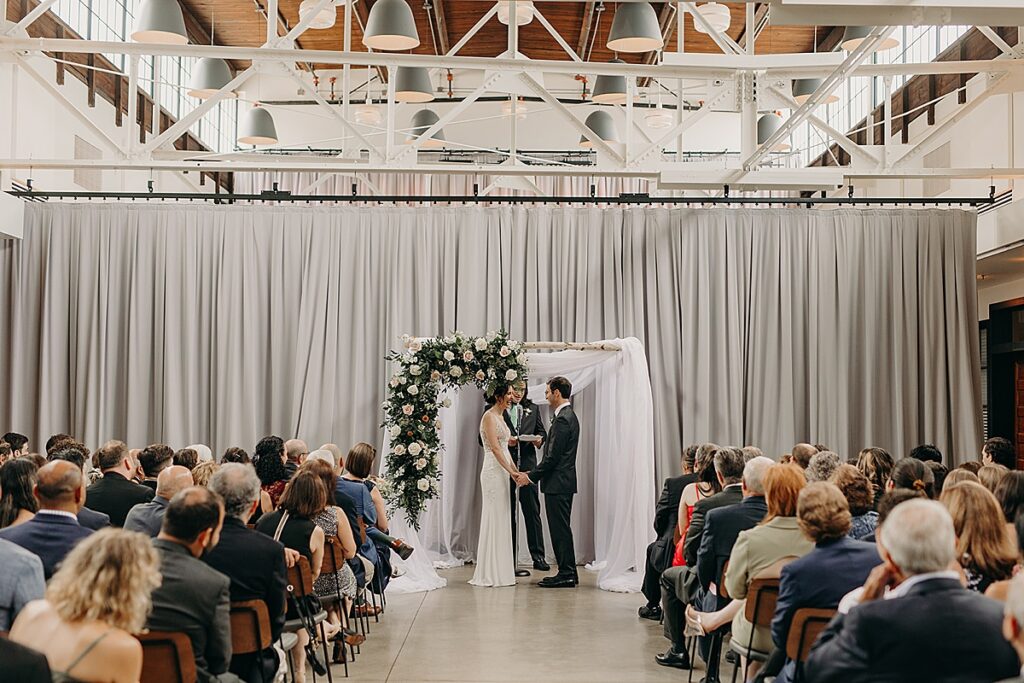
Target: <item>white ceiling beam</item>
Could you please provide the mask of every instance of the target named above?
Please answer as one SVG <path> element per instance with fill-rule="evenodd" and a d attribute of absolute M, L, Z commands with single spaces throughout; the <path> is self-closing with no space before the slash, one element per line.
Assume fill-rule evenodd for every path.
<path fill-rule="evenodd" d="M 1019 55 L 1017 51 L 1007 43 L 1003 39 L 995 30 L 988 26 L 977 26 L 978 31 L 987 37 L 1001 52 L 1005 56 L 1011 58 L 1017 58 Z"/>
<path fill-rule="evenodd" d="M 563 104 L 546 90 L 543 86 L 539 84 L 527 73 L 522 73 L 519 78 L 539 97 L 544 101 L 565 120 L 571 124 L 578 132 L 592 142 L 594 146 L 602 152 L 620 163 L 624 161 L 622 156 L 581 121 Z"/>
<path fill-rule="evenodd" d="M 447 58 L 455 55 L 468 43 L 470 39 L 476 35 L 489 20 L 497 14 L 497 4 L 494 4 L 486 14 L 465 34 L 460 39 L 446 54 Z"/>
<path fill-rule="evenodd" d="M 633 161 L 634 166 L 646 162 L 652 155 L 661 151 L 666 143 L 682 135 L 690 128 L 712 112 L 713 108 L 733 93 L 727 89 L 722 89 L 719 93 L 703 104 L 697 111 L 690 114 L 683 119 L 656 141 L 643 150 Z"/>
<path fill-rule="evenodd" d="M 358 129 L 339 112 L 335 106 L 331 104 L 317 92 L 316 87 L 306 83 L 296 70 L 285 63 L 283 66 L 290 77 L 305 90 L 309 92 L 320 108 L 329 113 L 331 117 L 340 122 L 347 131 L 355 137 L 369 152 L 372 160 L 378 160 L 383 159 L 383 155 L 379 148 L 368 140 Z"/>
<path fill-rule="evenodd" d="M 494 83 L 501 77 L 498 73 L 489 78 L 461 101 L 451 108 L 432 125 L 416 138 L 408 147 L 409 151 L 414 152 L 419 149 L 447 124 L 451 123 L 480 97 L 490 90 Z"/>
<path fill-rule="evenodd" d="M 1015 26 L 1024 22 L 1024 8 L 1015 0 L 1013 5 L 1000 5 L 989 0 L 969 0 L 970 5 L 951 6 L 947 3 L 943 6 L 919 4 L 893 5 L 892 0 L 884 0 L 853 3 L 848 1 L 842 4 L 826 4 L 819 2 L 813 5 L 795 4 L 787 0 L 781 3 L 776 0 L 771 5 L 772 25 L 812 26 L 830 25 L 835 26 L 858 25 L 933 26 L 958 25 Z"/>
<path fill-rule="evenodd" d="M 856 157 L 871 165 L 876 165 L 880 162 L 876 157 L 865 150 L 846 135 L 814 114 L 809 113 L 807 119 L 810 123 L 827 135 L 852 157 Z M 781 100 L 785 107 L 794 110 L 799 108 L 799 104 L 791 95 L 776 87 L 772 86 L 768 89 L 773 95 Z"/>

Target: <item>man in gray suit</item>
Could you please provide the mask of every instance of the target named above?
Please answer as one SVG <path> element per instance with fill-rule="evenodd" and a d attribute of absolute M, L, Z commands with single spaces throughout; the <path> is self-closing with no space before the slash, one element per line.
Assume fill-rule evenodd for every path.
<path fill-rule="evenodd" d="M 152 501 L 137 504 L 129 510 L 123 528 L 126 530 L 144 533 L 152 538 L 156 538 L 161 529 L 164 515 L 171 499 L 179 492 L 193 485 L 194 481 L 190 470 L 184 466 L 174 465 L 163 470 L 158 474 L 156 492 Z"/>
<path fill-rule="evenodd" d="M 189 636 L 195 657 L 199 680 L 208 683 L 212 681 L 238 681 L 237 677 L 227 672 L 232 655 L 230 624 L 230 579 L 197 558 L 217 544 L 224 519 L 224 507 L 220 496 L 205 487 L 190 487 L 174 495 L 167 507 L 160 533 L 153 543 L 160 556 L 162 583 L 152 594 L 153 608 L 146 625 L 149 630 L 183 632 Z"/>

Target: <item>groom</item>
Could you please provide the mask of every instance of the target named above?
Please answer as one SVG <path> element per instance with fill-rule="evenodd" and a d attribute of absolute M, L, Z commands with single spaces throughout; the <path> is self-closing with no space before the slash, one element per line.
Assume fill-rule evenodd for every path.
<path fill-rule="evenodd" d="M 548 433 L 547 452 L 538 466 L 528 473 L 521 472 L 515 481 L 522 486 L 538 482 L 544 495 L 545 509 L 558 568 L 557 574 L 543 579 L 537 584 L 541 587 L 574 587 L 579 584 L 575 564 L 575 554 L 570 523 L 573 496 L 577 490 L 575 463 L 579 439 L 579 424 L 569 401 L 572 386 L 568 379 L 560 376 L 549 380 L 546 386 L 545 396 L 554 413 Z"/>

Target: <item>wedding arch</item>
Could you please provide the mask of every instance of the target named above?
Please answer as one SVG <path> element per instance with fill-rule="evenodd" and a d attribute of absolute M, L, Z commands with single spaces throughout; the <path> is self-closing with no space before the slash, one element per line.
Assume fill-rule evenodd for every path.
<path fill-rule="evenodd" d="M 653 402 L 644 346 L 635 338 L 606 340 L 592 343 L 520 342 L 510 340 L 505 332 L 493 332 L 481 338 L 454 335 L 436 340 L 405 338 L 406 352 L 391 355 L 400 362 L 400 371 L 389 380 L 385 424 L 385 470 L 392 503 L 408 513 L 407 501 L 420 502 L 415 516 L 399 515 L 391 523 L 392 533 L 404 537 L 419 549 L 407 562 L 397 561 L 406 573 L 388 586 L 394 592 L 416 592 L 443 587 L 446 582 L 435 570 L 471 559 L 464 541 L 459 552 L 453 539 L 460 535 L 470 513 L 458 507 L 474 495 L 480 455 L 476 432 L 481 408 L 476 399 L 454 390 L 471 384 L 483 388 L 514 370 L 517 379 L 527 377 L 527 395 L 545 413 L 544 382 L 554 375 L 565 375 L 573 384 L 574 401 L 581 403 L 581 443 L 576 465 L 580 473 L 580 491 L 573 515 L 578 549 L 588 548 L 589 568 L 599 572 L 598 585 L 605 590 L 634 592 L 640 589 L 647 545 L 653 538 L 651 523 L 657 486 L 654 471 Z M 406 414 L 401 377 L 424 351 L 433 359 L 439 345 L 470 344 L 475 363 L 472 379 L 461 382 L 443 378 L 443 368 L 433 367 L 442 377 L 429 386 L 433 393 L 415 406 L 436 411 L 428 414 L 430 433 L 414 440 L 423 442 L 417 458 L 409 456 L 408 418 L 418 416 Z M 417 469 L 415 462 L 428 449 L 431 457 Z M 452 479 L 451 472 L 461 472 L 462 479 Z M 451 363 L 458 364 L 451 348 Z"/>

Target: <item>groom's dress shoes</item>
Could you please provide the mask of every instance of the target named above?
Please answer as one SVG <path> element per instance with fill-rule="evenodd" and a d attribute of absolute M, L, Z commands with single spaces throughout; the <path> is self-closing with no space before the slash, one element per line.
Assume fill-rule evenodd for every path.
<path fill-rule="evenodd" d="M 545 560 L 541 559 L 539 560 L 533 560 L 533 569 L 540 571 L 550 571 L 550 566 Z"/>
<path fill-rule="evenodd" d="M 671 648 L 663 654 L 656 655 L 655 659 L 658 664 L 663 666 L 684 669 L 690 669 L 691 665 L 688 654 L 685 650 L 678 652 L 673 648 Z"/>
<path fill-rule="evenodd" d="M 567 575 L 556 575 L 540 580 L 537 585 L 543 588 L 574 588 L 578 583 L 573 576 Z"/>

